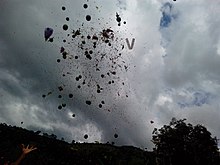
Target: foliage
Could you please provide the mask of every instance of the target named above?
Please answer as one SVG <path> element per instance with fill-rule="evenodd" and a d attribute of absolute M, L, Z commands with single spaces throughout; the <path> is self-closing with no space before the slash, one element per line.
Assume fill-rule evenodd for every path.
<path fill-rule="evenodd" d="M 219 154 L 217 144 L 217 139 L 211 137 L 211 134 L 204 126 L 200 125 L 193 126 L 190 124 L 186 124 L 185 121 L 186 119 L 181 120 L 177 120 L 173 118 L 169 125 L 164 125 L 162 128 L 158 130 L 155 128 L 153 132 L 153 136 L 152 140 L 155 145 L 155 149 L 154 150 L 157 156 L 157 160 L 159 164 L 168 165 L 199 165 L 203 164 L 208 165 L 215 165 L 219 164 Z"/>
<path fill-rule="evenodd" d="M 70 143 L 57 139 L 56 135 L 52 134 L 52 135 L 45 133 L 40 134 L 41 131 L 29 131 L 22 128 L 8 126 L 5 124 L 0 124 L 0 165 L 1 165 L 6 161 L 13 161 L 17 159 L 21 153 L 21 150 L 18 146 L 21 144 L 31 144 L 37 147 L 37 150 L 33 151 L 22 161 L 21 165 L 50 165 L 54 164 L 63 165 L 123 165 L 155 165 L 155 155 L 151 152 L 144 151 L 138 148 L 130 146 L 123 146 L 119 147 L 108 144 L 94 143 L 78 143 L 74 141 Z"/>

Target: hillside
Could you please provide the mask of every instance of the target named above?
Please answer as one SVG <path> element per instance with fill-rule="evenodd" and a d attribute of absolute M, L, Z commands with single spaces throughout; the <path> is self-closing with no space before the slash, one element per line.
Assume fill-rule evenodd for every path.
<path fill-rule="evenodd" d="M 23 165 L 87 165 L 149 165 L 155 165 L 155 157 L 153 153 L 141 150 L 141 149 L 130 146 L 123 146 L 119 147 L 109 144 L 83 143 L 74 143 L 70 144 L 61 140 L 57 140 L 55 135 L 48 135 L 44 133 L 44 135 L 40 135 L 40 131 L 36 132 L 13 126 L 9 126 L 5 124 L 0 124 L 0 165 L 6 160 L 13 161 L 17 159 L 21 153 L 21 148 L 18 146 L 22 144 L 28 145 L 29 144 L 36 146 L 38 149 L 29 153 L 21 163 Z"/>

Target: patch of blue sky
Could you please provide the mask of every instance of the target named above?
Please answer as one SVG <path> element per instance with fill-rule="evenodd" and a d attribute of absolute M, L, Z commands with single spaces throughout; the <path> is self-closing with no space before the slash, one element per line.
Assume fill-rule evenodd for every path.
<path fill-rule="evenodd" d="M 172 19 L 171 15 L 167 14 L 164 12 L 161 14 L 163 15 L 160 21 L 160 28 L 168 27 L 172 20 Z"/>
<path fill-rule="evenodd" d="M 177 18 L 177 14 L 175 13 L 173 9 L 173 5 L 170 3 L 168 2 L 164 4 L 161 8 L 162 16 L 160 20 L 160 29 L 169 27 L 169 26 L 172 22 L 174 20 Z"/>
<path fill-rule="evenodd" d="M 196 106 L 202 106 L 206 104 L 210 104 L 212 99 L 216 98 L 211 93 L 200 90 L 198 91 L 189 91 L 190 93 L 189 92 L 190 97 L 188 98 L 183 99 L 176 104 L 178 104 L 180 108 L 184 108 Z"/>
<path fill-rule="evenodd" d="M 174 21 L 178 18 L 178 14 L 177 13 L 174 9 L 174 7 L 171 3 L 167 2 L 168 3 L 164 3 L 163 6 L 162 6 L 160 11 L 162 12 L 162 16 L 160 20 L 160 24 L 159 29 L 161 33 L 162 37 L 161 44 L 164 48 L 168 47 L 169 43 L 170 43 L 171 39 L 172 32 L 171 29 L 169 29 L 173 21 Z M 168 55 L 166 54 L 164 55 L 162 56 L 165 57 Z"/>
<path fill-rule="evenodd" d="M 178 90 L 177 90 L 173 88 L 165 88 L 164 90 L 164 94 L 171 97 L 174 102 L 181 108 L 183 108 L 196 107 L 194 106 L 200 107 L 204 105 L 209 105 L 218 100 L 219 96 L 214 95 L 213 93 L 209 92 L 206 91 L 201 89 L 197 89 L 190 87 L 191 88 L 186 88 Z"/>

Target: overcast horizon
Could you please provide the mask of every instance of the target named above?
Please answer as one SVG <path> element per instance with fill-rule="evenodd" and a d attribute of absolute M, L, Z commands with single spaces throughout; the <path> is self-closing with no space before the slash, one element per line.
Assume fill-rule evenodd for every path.
<path fill-rule="evenodd" d="M 177 1 L 165 0 L 115 0 L 111 1 L 93 0 L 46 0 L 0 0 L 0 66 L 0 122 L 25 128 L 31 130 L 44 132 L 57 135 L 59 139 L 63 137 L 66 141 L 91 142 L 98 141 L 104 143 L 113 141 L 117 145 L 131 145 L 142 148 L 152 149 L 153 145 L 151 141 L 153 129 L 169 123 L 173 117 L 180 119 L 187 118 L 186 123 L 202 124 L 212 133 L 212 137 L 220 138 L 220 127 L 218 123 L 220 116 L 220 19 L 220 0 L 181 0 Z M 46 28 L 54 30 L 52 34 L 47 40 L 44 35 Z"/>

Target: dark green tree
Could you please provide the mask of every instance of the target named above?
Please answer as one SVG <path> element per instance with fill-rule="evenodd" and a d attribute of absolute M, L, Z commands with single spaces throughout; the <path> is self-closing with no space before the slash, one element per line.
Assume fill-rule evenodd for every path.
<path fill-rule="evenodd" d="M 177 120 L 173 117 L 169 125 L 165 125 L 159 129 L 154 128 L 152 141 L 155 145 L 154 151 L 157 156 L 157 160 L 158 164 L 163 165 L 199 165 L 203 164 L 208 165 L 216 165 L 220 163 L 219 160 L 218 143 L 216 137 L 214 138 L 211 137 L 211 134 L 204 126 L 200 125 L 192 126 L 192 124 L 186 124 L 185 121 L 187 119 Z"/>

